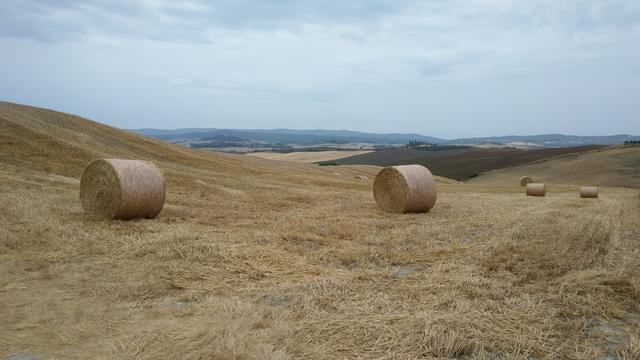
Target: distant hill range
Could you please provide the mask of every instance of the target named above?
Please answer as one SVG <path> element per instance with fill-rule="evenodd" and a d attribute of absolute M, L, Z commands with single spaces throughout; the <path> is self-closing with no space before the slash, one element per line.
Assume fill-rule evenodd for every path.
<path fill-rule="evenodd" d="M 608 145 L 621 144 L 627 141 L 636 141 L 640 139 L 640 136 L 635 136 L 623 134 L 619 135 L 601 136 L 582 136 L 555 134 L 544 134 L 542 135 L 518 136 L 484 137 L 476 138 L 462 138 L 449 141 L 458 144 L 470 144 L 474 145 L 483 144 L 517 144 L 521 143 L 545 147 L 560 147 L 590 145 Z"/>
<path fill-rule="evenodd" d="M 381 134 L 342 130 L 303 130 L 281 129 L 259 129 L 251 130 L 235 129 L 189 128 L 168 130 L 147 128 L 129 130 L 136 133 L 172 142 L 217 140 L 222 141 L 250 141 L 274 144 L 293 144 L 306 145 L 359 143 L 380 144 L 404 144 L 410 141 L 419 141 L 443 145 L 454 145 L 458 144 L 475 145 L 489 144 L 498 145 L 515 145 L 537 147 L 555 147 L 578 146 L 591 144 L 598 145 L 605 145 L 620 144 L 626 141 L 640 141 L 640 136 L 624 135 L 598 136 L 581 136 L 554 134 L 519 136 L 484 137 L 476 138 L 444 139 L 418 134 Z"/>
<path fill-rule="evenodd" d="M 239 141 L 253 141 L 271 143 L 309 145 L 330 144 L 366 143 L 377 144 L 393 144 L 406 143 L 412 140 L 434 143 L 443 143 L 447 140 L 416 134 L 380 134 L 343 130 L 322 130 L 258 129 L 254 130 L 232 129 L 181 129 L 169 130 L 147 129 L 137 129 L 132 132 L 164 140 L 172 141 L 189 140 L 216 140 L 224 138 L 233 138 Z"/>

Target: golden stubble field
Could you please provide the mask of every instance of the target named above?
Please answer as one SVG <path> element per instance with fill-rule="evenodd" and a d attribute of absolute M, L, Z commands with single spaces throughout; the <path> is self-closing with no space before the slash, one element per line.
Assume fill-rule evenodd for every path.
<path fill-rule="evenodd" d="M 640 200 L 637 189 L 601 188 L 599 200 L 580 200 L 573 185 L 551 185 L 545 198 L 526 198 L 520 186 L 470 185 L 439 179 L 439 199 L 431 213 L 412 215 L 385 214 L 376 209 L 370 190 L 375 167 L 342 167 L 327 169 L 309 165 L 199 152 L 155 141 L 55 112 L 0 103 L 0 357 L 24 352 L 38 358 L 189 359 L 443 359 L 567 359 L 638 358 L 640 354 Z M 106 156 L 150 159 L 160 165 L 167 180 L 167 203 L 156 220 L 100 221 L 84 216 L 78 198 L 79 176 L 90 159 Z M 368 174 L 369 180 L 352 179 L 354 174 Z"/>

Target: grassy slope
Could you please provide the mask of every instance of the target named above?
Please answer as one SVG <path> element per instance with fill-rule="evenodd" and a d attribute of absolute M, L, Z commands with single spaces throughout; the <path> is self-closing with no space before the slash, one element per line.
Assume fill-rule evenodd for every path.
<path fill-rule="evenodd" d="M 486 173 L 481 176 L 469 182 L 479 184 L 513 184 L 518 182 L 520 177 L 526 175 L 531 176 L 536 181 L 549 183 L 631 187 L 640 188 L 640 146 L 617 146 L 587 153 L 572 155 L 525 165 Z"/>
<path fill-rule="evenodd" d="M 599 200 L 581 201 L 570 186 L 554 186 L 547 198 L 526 198 L 519 187 L 482 186 L 439 183 L 439 201 L 429 214 L 389 215 L 376 210 L 370 193 L 371 183 L 332 172 L 375 173 L 375 167 L 325 169 L 314 166 L 200 152 L 151 140 L 60 113 L 0 103 L 0 324 L 0 356 L 26 351 L 43 357 L 88 358 L 340 359 L 345 358 L 596 358 L 616 350 L 630 358 L 640 355 L 639 296 L 640 203 L 635 191 L 617 188 L 603 189 Z M 84 216 L 78 202 L 78 178 L 85 163 L 100 155 L 151 159 L 162 167 L 168 182 L 167 204 L 158 219 L 121 222 L 96 221 Z"/>
<path fill-rule="evenodd" d="M 583 146 L 570 148 L 556 148 L 529 150 L 525 150 L 509 148 L 473 148 L 453 150 L 435 151 L 430 151 L 411 149 L 392 149 L 374 152 L 367 154 L 337 160 L 336 163 L 343 164 L 395 165 L 415 163 L 428 167 L 434 174 L 458 180 L 465 180 L 475 175 L 488 171 L 523 164 L 542 159 L 572 153 L 579 153 L 600 148 L 603 146 Z"/>

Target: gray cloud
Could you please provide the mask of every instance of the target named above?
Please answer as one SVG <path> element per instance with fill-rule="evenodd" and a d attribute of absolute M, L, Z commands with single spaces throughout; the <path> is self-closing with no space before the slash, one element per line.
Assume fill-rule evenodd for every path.
<path fill-rule="evenodd" d="M 399 11 L 410 2 L 406 0 L 363 0 L 343 1 L 299 0 L 263 1 L 257 0 L 220 0 L 214 1 L 192 0 L 173 1 L 169 0 L 145 0 L 138 2 L 119 0 L 109 1 L 101 0 L 79 1 L 16 0 L 0 3 L 0 11 L 4 21 L 0 25 L 0 35 L 24 37 L 47 41 L 73 38 L 92 33 L 100 33 L 114 35 L 127 35 L 164 40 L 185 41 L 204 40 L 202 34 L 215 29 L 242 30 L 270 30 L 294 27 L 304 23 L 337 23 L 369 20 L 390 15 Z"/>
<path fill-rule="evenodd" d="M 640 92 L 640 3 L 634 0 L 529 0 L 356 0 L 352 1 L 308 0 L 263 1 L 259 0 L 204 0 L 80 1 L 9 0 L 0 2 L 0 66 L 1 98 L 82 113 L 123 127 L 236 126 L 315 128 L 321 127 L 387 131 L 417 131 L 442 136 L 463 136 L 539 132 L 591 133 L 640 132 L 638 118 L 640 106 L 631 94 Z"/>

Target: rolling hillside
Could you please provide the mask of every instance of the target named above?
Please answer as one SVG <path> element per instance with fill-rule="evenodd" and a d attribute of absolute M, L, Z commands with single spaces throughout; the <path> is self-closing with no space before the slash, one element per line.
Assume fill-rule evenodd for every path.
<path fill-rule="evenodd" d="M 600 150 L 563 156 L 553 159 L 540 161 L 530 164 L 489 172 L 471 180 L 470 183 L 481 184 L 515 184 L 520 177 L 526 175 L 530 176 L 536 181 L 558 184 L 574 184 L 604 186 L 612 186 L 640 188 L 640 146 L 619 146 Z"/>
<path fill-rule="evenodd" d="M 640 356 L 640 245 L 640 202 L 635 189 L 603 188 L 599 199 L 581 202 L 572 186 L 555 186 L 547 198 L 526 198 L 518 186 L 461 184 L 439 179 L 437 204 L 428 214 L 388 214 L 377 210 L 371 194 L 371 180 L 378 168 L 370 165 L 327 167 L 197 151 L 123 131 L 68 114 L 9 103 L 0 104 L 0 358 L 201 359 L 474 359 L 573 359 Z M 164 211 L 155 220 L 101 221 L 84 216 L 78 198 L 79 178 L 85 165 L 99 157 L 141 158 L 155 161 L 166 175 L 167 195 Z M 368 174 L 369 180 L 353 179 L 355 174 Z"/>
<path fill-rule="evenodd" d="M 221 137 L 232 137 L 240 141 L 258 141 L 272 143 L 308 145 L 360 143 L 388 143 L 395 144 L 400 143 L 404 144 L 412 140 L 416 140 L 435 143 L 443 143 L 447 140 L 418 134 L 380 134 L 343 130 L 320 130 L 268 129 L 256 129 L 252 130 L 238 129 L 180 129 L 170 130 L 148 129 L 135 129 L 130 131 L 149 136 L 164 140 L 175 141 L 186 139 L 203 139 Z"/>
<path fill-rule="evenodd" d="M 483 172 L 528 163 L 534 161 L 567 154 L 575 154 L 602 148 L 602 146 L 591 145 L 578 147 L 526 150 L 510 148 L 468 148 L 449 150 L 430 151 L 417 149 L 388 149 L 340 159 L 332 162 L 341 165 L 365 164 L 383 166 L 409 164 L 420 164 L 428 168 L 437 175 L 461 181 L 467 180 Z"/>
<path fill-rule="evenodd" d="M 410 141 L 421 141 L 443 145 L 470 144 L 493 144 L 502 145 L 518 143 L 518 144 L 536 147 L 566 147 L 573 146 L 621 144 L 630 140 L 640 140 L 640 136 L 625 135 L 595 136 L 581 136 L 557 134 L 550 134 L 517 136 L 513 135 L 509 136 L 445 139 L 418 134 L 381 134 L 342 130 L 304 130 L 282 129 L 265 129 L 243 130 L 239 129 L 188 128 L 171 130 L 157 129 L 138 129 L 130 130 L 139 134 L 173 142 L 180 142 L 186 139 L 193 140 L 221 137 L 231 137 L 239 141 L 259 141 L 272 143 L 313 145 L 331 143 L 335 144 L 356 143 L 385 144 L 404 144 Z"/>
<path fill-rule="evenodd" d="M 268 152 L 253 152 L 246 155 L 258 157 L 265 159 L 309 163 L 313 163 L 338 159 L 370 153 L 372 151 L 315 151 L 311 152 L 292 152 L 288 153 Z"/>

